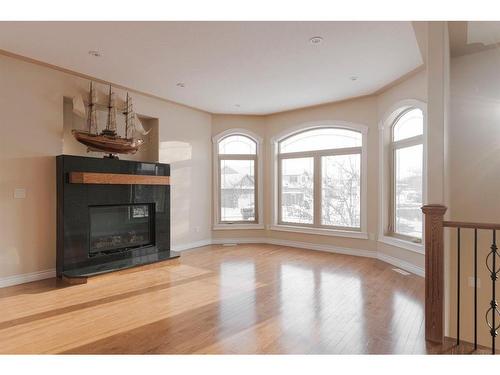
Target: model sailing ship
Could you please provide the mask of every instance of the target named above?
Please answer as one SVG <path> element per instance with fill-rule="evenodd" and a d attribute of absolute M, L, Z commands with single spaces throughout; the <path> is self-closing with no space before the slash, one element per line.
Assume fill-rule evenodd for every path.
<path fill-rule="evenodd" d="M 108 112 L 107 123 L 105 128 L 98 134 L 97 117 L 97 94 L 91 81 L 87 115 L 87 126 L 88 130 L 79 130 L 73 129 L 72 133 L 76 140 L 88 147 L 87 151 L 95 151 L 109 153 L 106 157 L 117 158 L 117 154 L 134 154 L 138 151 L 140 146 L 144 143 L 143 139 L 134 138 L 134 133 L 138 132 L 144 135 L 148 133 L 143 128 L 133 109 L 132 99 L 127 92 L 127 96 L 125 106 L 122 113 L 125 115 L 125 133 L 123 137 L 117 134 L 117 124 L 116 119 L 117 109 L 115 93 L 109 87 Z M 74 112 L 85 117 L 85 106 L 81 97 L 74 98 Z"/>

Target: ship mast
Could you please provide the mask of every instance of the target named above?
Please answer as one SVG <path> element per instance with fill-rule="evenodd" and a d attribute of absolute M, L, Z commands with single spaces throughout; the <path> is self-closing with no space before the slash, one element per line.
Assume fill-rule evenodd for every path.
<path fill-rule="evenodd" d="M 97 101 L 96 94 L 95 90 L 93 86 L 93 82 L 91 80 L 90 84 L 89 103 L 89 114 L 87 119 L 88 123 L 88 130 L 90 134 L 97 134 L 97 121 L 95 105 Z"/>
<path fill-rule="evenodd" d="M 130 125 L 130 108 L 130 96 L 127 91 L 127 102 L 125 105 L 125 138 L 129 138 L 128 133 L 129 133 Z"/>
<path fill-rule="evenodd" d="M 133 134 L 133 131 L 135 127 L 134 120 L 135 115 L 133 110 L 132 99 L 127 91 L 126 104 L 126 108 L 124 113 L 126 117 L 125 118 L 125 138 L 128 139 L 132 138 Z"/>
<path fill-rule="evenodd" d="M 108 113 L 108 121 L 106 126 L 106 130 L 104 133 L 111 136 L 116 136 L 116 113 L 115 94 L 112 92 L 112 88 L 110 84 L 109 91 Z"/>
<path fill-rule="evenodd" d="M 124 114 L 125 114 L 125 138 L 128 138 L 129 128 L 129 94 L 127 91 L 126 102 L 126 106 Z"/>

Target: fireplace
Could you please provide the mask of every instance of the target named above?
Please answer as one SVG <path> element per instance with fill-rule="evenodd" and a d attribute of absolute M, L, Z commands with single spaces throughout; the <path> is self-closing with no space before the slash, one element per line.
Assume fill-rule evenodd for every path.
<path fill-rule="evenodd" d="M 125 251 L 140 247 L 150 246 L 154 246 L 154 204 L 135 204 L 115 205 L 93 206 L 89 207 L 90 237 L 89 257 Z"/>
<path fill-rule="evenodd" d="M 71 278 L 84 278 L 98 274 L 178 257 L 176 253 L 170 250 L 170 187 L 169 182 L 170 168 L 168 164 L 140 162 L 62 155 L 57 158 L 57 276 Z"/>

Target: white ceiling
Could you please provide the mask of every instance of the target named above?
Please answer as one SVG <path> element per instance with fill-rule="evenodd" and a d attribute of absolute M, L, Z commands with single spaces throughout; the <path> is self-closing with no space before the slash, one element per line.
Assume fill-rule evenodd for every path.
<path fill-rule="evenodd" d="M 0 49 L 58 66 L 214 113 L 266 114 L 329 102 L 372 93 L 421 65 L 422 61 L 411 22 L 0 22 Z M 323 36 L 323 43 L 313 46 L 308 40 L 314 36 Z M 88 50 L 97 50 L 103 55 L 97 58 L 89 55 Z M 184 89 L 175 85 L 179 82 L 185 83 Z M 352 75 L 359 77 L 355 82 L 351 80 Z"/>

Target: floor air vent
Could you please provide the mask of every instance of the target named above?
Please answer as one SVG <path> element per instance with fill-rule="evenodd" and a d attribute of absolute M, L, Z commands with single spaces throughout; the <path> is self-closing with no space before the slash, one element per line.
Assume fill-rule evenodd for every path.
<path fill-rule="evenodd" d="M 397 268 L 392 268 L 392 270 L 402 275 L 406 276 L 410 275 L 410 273 L 401 269 Z"/>

